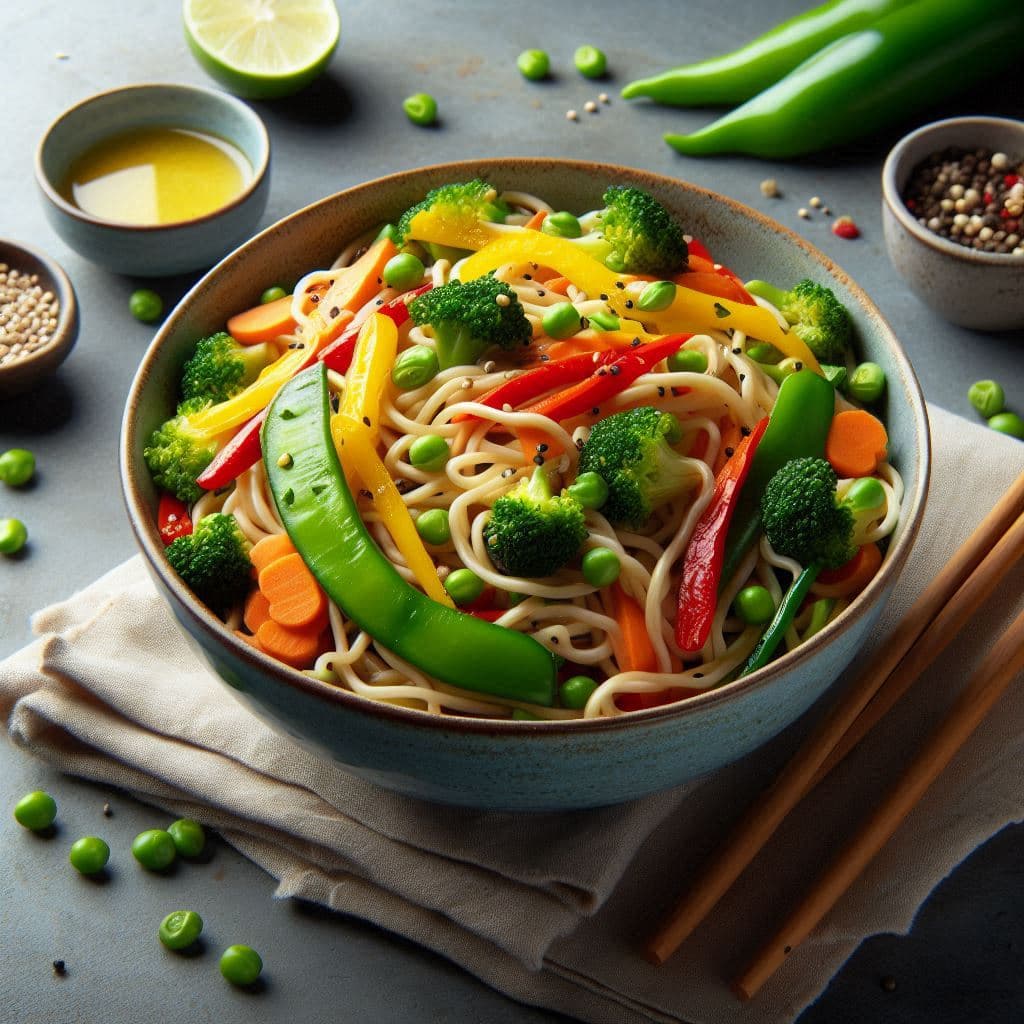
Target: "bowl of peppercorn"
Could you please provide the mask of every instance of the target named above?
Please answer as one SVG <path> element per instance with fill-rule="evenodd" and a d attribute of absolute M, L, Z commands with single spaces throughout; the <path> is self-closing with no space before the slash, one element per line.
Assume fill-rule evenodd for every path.
<path fill-rule="evenodd" d="M 23 245 L 0 239 L 0 397 L 6 398 L 25 391 L 53 372 L 68 355 L 76 340 L 78 331 L 77 301 L 71 282 L 60 266 L 41 253 Z"/>
<path fill-rule="evenodd" d="M 928 124 L 904 137 L 889 153 L 882 174 L 884 232 L 890 259 L 911 290 L 924 302 L 949 321 L 969 328 L 994 331 L 1024 329 L 1024 122 L 1005 118 L 973 116 L 948 119 Z"/>

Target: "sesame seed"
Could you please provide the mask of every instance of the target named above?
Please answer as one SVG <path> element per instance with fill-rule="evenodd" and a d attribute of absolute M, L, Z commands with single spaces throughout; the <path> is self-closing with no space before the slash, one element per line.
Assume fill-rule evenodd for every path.
<path fill-rule="evenodd" d="M 599 101 L 604 104 L 610 104 L 610 98 L 608 94 L 601 92 L 598 97 Z"/>
<path fill-rule="evenodd" d="M 584 105 L 584 110 L 589 113 L 596 113 L 598 108 L 596 103 L 593 101 L 587 101 Z"/>
<path fill-rule="evenodd" d="M 496 304 L 502 307 L 506 307 L 510 304 L 511 300 L 509 296 L 500 292 L 495 298 Z"/>
<path fill-rule="evenodd" d="M 578 120 L 578 115 L 577 110 L 571 109 L 566 112 L 565 116 L 567 120 L 574 121 Z"/>
<path fill-rule="evenodd" d="M 809 205 L 814 208 L 821 208 L 823 205 L 821 198 L 817 196 L 812 196 L 809 201 Z"/>
<path fill-rule="evenodd" d="M 776 198 L 781 195 L 775 178 L 768 178 L 761 181 L 760 186 L 760 191 L 765 197 Z"/>
<path fill-rule="evenodd" d="M 809 211 L 805 207 L 800 207 L 797 212 L 799 217 L 803 219 L 809 219 L 810 215 Z"/>

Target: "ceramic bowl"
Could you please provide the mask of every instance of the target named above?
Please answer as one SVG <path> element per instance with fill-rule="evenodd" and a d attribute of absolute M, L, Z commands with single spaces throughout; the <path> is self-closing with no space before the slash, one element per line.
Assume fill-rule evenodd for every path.
<path fill-rule="evenodd" d="M 48 222 L 67 245 L 90 260 L 120 273 L 136 276 L 162 276 L 208 268 L 254 233 L 265 208 L 269 192 L 270 141 L 264 123 L 246 104 L 222 91 L 174 84 L 143 84 L 112 90 L 87 98 L 60 115 L 46 130 L 37 150 L 35 168 Z M 189 220 L 153 226 L 114 223 L 88 214 L 64 197 L 62 190 L 74 160 L 102 140 L 141 128 L 171 127 L 203 132 L 230 141 L 245 155 L 253 174 L 244 190 L 233 201 L 206 215 Z"/>
<path fill-rule="evenodd" d="M 907 284 L 919 298 L 950 322 L 980 330 L 1011 330 L 1024 328 L 1024 255 L 981 252 L 943 238 L 918 222 L 900 197 L 915 167 L 928 157 L 949 147 L 966 150 L 982 148 L 1005 153 L 1017 162 L 1024 158 L 1024 122 L 1005 118 L 972 116 L 953 118 L 928 124 L 904 137 L 890 151 L 882 171 L 882 206 L 884 234 L 890 259 Z"/>
<path fill-rule="evenodd" d="M 381 786 L 430 800 L 487 808 L 560 809 L 620 802 L 685 782 L 742 757 L 788 726 L 831 686 L 873 627 L 902 568 L 921 519 L 930 461 L 927 422 L 920 387 L 895 337 L 869 298 L 834 264 L 791 231 L 733 200 L 671 178 L 614 166 L 559 160 L 506 159 L 439 165 L 383 178 L 329 197 L 286 218 L 233 253 L 191 291 L 165 322 L 143 359 L 128 398 L 121 436 L 121 475 L 130 520 L 147 565 L 178 621 L 236 696 L 270 724 L 326 758 Z M 854 313 L 860 356 L 881 363 L 889 378 L 883 409 L 891 437 L 891 457 L 907 483 L 902 518 L 882 570 L 841 617 L 804 645 L 745 678 L 681 703 L 613 718 L 559 723 L 443 717 L 371 702 L 277 664 L 235 637 L 193 597 L 168 567 L 155 523 L 157 498 L 141 454 L 146 438 L 172 411 L 182 365 L 197 338 L 222 327 L 227 316 L 254 303 L 268 283 L 296 279 L 313 267 L 328 266 L 346 241 L 394 219 L 432 187 L 480 175 L 500 188 L 530 190 L 560 208 L 580 211 L 597 207 L 609 183 L 631 184 L 650 191 L 717 255 L 743 275 L 795 281 L 806 275 L 829 284 Z"/>
<path fill-rule="evenodd" d="M 54 261 L 40 252 L 21 244 L 0 239 L 0 263 L 6 267 L 5 275 L 12 271 L 38 279 L 32 285 L 52 294 L 58 303 L 57 323 L 45 344 L 15 358 L 12 350 L 15 344 L 25 345 L 14 340 L 12 323 L 0 326 L 0 397 L 10 397 L 28 390 L 43 378 L 54 372 L 68 355 L 77 339 L 79 322 L 77 300 L 72 284 L 63 269 Z"/>

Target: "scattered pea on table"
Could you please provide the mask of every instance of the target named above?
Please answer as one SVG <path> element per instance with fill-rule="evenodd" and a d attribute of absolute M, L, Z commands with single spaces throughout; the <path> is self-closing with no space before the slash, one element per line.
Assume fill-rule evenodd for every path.
<path fill-rule="evenodd" d="M 236 944 L 225 949 L 220 958 L 219 965 L 222 976 L 228 981 L 236 985 L 244 986 L 252 984 L 256 981 L 263 969 L 263 964 L 260 955 L 253 949 L 247 945 Z"/>
<path fill-rule="evenodd" d="M 163 302 L 160 296 L 154 291 L 150 289 L 138 289 L 132 293 L 129 299 L 129 309 L 132 316 L 143 323 L 155 322 L 161 315 L 163 311 Z"/>
<path fill-rule="evenodd" d="M 0 554 L 11 555 L 20 551 L 27 544 L 28 533 L 24 523 L 14 518 L 0 518 Z"/>
<path fill-rule="evenodd" d="M 995 431 L 1020 439 L 1024 439 L 1024 418 L 1014 412 L 1002 412 L 988 419 L 988 426 Z"/>
<path fill-rule="evenodd" d="M 592 45 L 587 44 L 579 47 L 574 53 L 574 63 L 577 70 L 586 78 L 594 79 L 602 77 L 605 73 L 607 65 L 607 58 L 603 51 Z"/>
<path fill-rule="evenodd" d="M 550 68 L 550 57 L 545 51 L 538 49 L 527 49 L 521 53 L 517 59 L 517 67 L 524 78 L 533 81 L 542 80 L 548 76 Z"/>
<path fill-rule="evenodd" d="M 977 412 L 987 419 L 1003 412 L 1005 404 L 1005 395 L 1003 387 L 994 380 L 980 380 L 971 385 L 968 391 L 968 399 Z"/>
<path fill-rule="evenodd" d="M 25 828 L 34 831 L 41 831 L 47 829 L 55 821 L 57 809 L 56 801 L 51 795 L 40 789 L 27 794 L 18 801 L 14 809 L 14 816 L 17 822 Z"/>
<path fill-rule="evenodd" d="M 204 829 L 199 823 L 191 819 L 178 819 L 169 825 L 167 831 L 171 837 L 178 854 L 185 857 L 196 857 L 200 855 L 205 847 L 206 838 Z"/>
<path fill-rule="evenodd" d="M 403 101 L 403 108 L 409 120 L 414 124 L 421 126 L 429 126 L 434 124 L 437 119 L 438 106 L 434 97 L 429 94 L 421 92 L 408 97 Z"/>
<path fill-rule="evenodd" d="M 198 940 L 203 928 L 203 921 L 200 915 L 193 911 L 180 910 L 169 913 L 161 922 L 158 929 L 158 936 L 161 943 L 167 948 L 176 951 L 186 949 L 191 946 Z"/>
<path fill-rule="evenodd" d="M 132 852 L 137 861 L 145 868 L 157 871 L 165 869 L 174 861 L 177 854 L 177 847 L 170 833 L 162 829 L 150 829 L 138 834 L 132 842 Z"/>
<path fill-rule="evenodd" d="M 0 482 L 12 487 L 19 487 L 29 482 L 32 478 L 35 472 L 36 463 L 33 454 L 26 449 L 14 448 L 0 454 Z"/>
<path fill-rule="evenodd" d="M 104 869 L 109 860 L 110 848 L 104 840 L 95 836 L 87 836 L 79 839 L 71 846 L 69 853 L 69 860 L 73 867 L 83 875 L 95 875 Z"/>

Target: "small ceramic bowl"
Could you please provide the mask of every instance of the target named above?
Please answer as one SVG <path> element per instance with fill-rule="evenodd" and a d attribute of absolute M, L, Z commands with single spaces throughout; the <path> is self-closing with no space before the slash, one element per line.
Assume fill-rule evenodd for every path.
<path fill-rule="evenodd" d="M 0 397 L 6 398 L 28 390 L 43 377 L 55 371 L 67 356 L 76 341 L 78 332 L 78 310 L 75 292 L 69 279 L 61 267 L 46 256 L 23 245 L 0 239 L 0 274 L 3 282 L 0 286 L 0 315 L 4 314 L 4 307 L 19 300 L 15 297 L 21 288 L 9 278 L 14 271 L 30 291 L 41 290 L 39 298 L 49 303 L 45 293 L 49 293 L 58 305 L 56 326 L 47 329 L 48 337 L 41 345 L 31 338 L 33 331 L 23 328 L 16 315 L 0 325 Z"/>
<path fill-rule="evenodd" d="M 173 84 L 142 84 L 113 90 L 85 99 L 58 117 L 45 132 L 36 154 L 36 175 L 48 221 L 60 237 L 81 255 L 112 270 L 135 276 L 162 276 L 209 268 L 253 233 L 265 209 L 269 191 L 270 140 L 263 122 L 244 102 L 217 90 Z M 88 149 L 103 140 L 135 130 L 157 127 L 187 129 L 222 138 L 241 150 L 253 172 L 244 190 L 226 205 L 195 219 L 151 226 L 117 223 L 90 215 L 68 200 L 63 193 L 72 163 Z"/>
<path fill-rule="evenodd" d="M 891 262 L 917 296 L 950 322 L 980 330 L 1011 330 L 1024 328 L 1024 256 L 977 251 L 942 237 L 920 223 L 903 202 L 902 193 L 914 169 L 928 157 L 951 147 L 966 150 L 982 149 L 1005 153 L 1014 161 L 1024 160 L 1024 121 L 992 117 L 972 116 L 953 118 L 928 124 L 904 137 L 889 153 L 882 171 L 883 217 L 884 234 Z"/>

